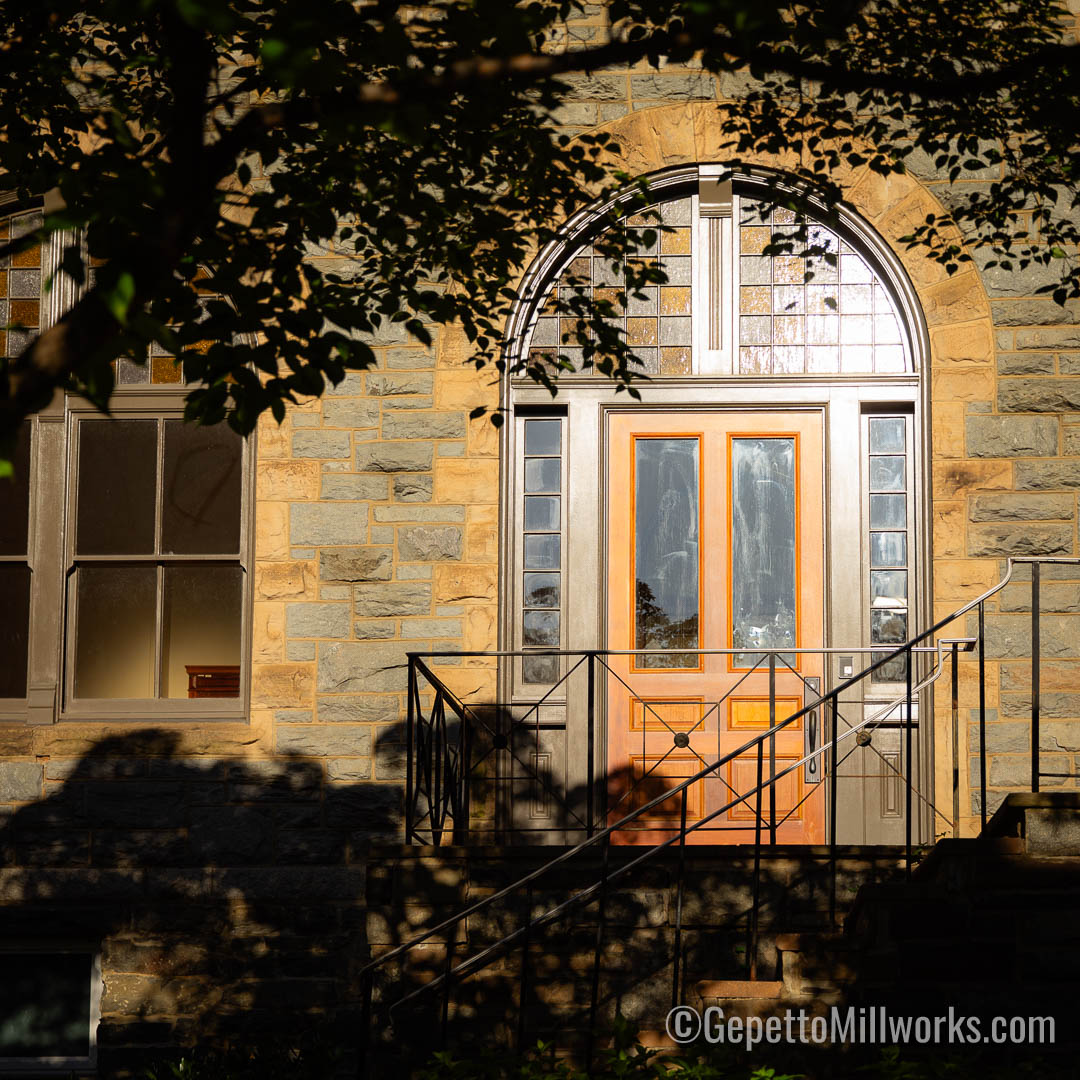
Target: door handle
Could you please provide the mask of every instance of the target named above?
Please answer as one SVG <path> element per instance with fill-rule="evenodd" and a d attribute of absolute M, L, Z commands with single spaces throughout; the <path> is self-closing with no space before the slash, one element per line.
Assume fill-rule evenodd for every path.
<path fill-rule="evenodd" d="M 805 715 L 804 730 L 804 756 L 820 749 L 822 742 L 821 733 L 820 710 L 815 707 Z M 823 774 L 823 755 L 819 753 L 804 763 L 804 783 L 819 783 Z M 806 705 L 821 701 L 821 681 L 819 677 L 806 677 L 804 696 Z"/>

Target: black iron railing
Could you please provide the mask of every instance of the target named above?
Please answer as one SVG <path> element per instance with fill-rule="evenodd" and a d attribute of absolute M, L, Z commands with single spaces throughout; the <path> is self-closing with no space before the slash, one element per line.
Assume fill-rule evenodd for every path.
<path fill-rule="evenodd" d="M 986 751 L 986 604 L 1012 581 L 1015 564 L 1031 563 L 1032 790 L 1037 792 L 1042 776 L 1039 753 L 1040 565 L 1080 563 L 1080 559 L 1010 559 L 1001 582 L 910 640 L 889 650 L 874 646 L 870 665 L 776 722 L 776 670 L 789 650 L 753 654 L 770 669 L 770 725 L 731 751 L 612 822 L 608 809 L 598 806 L 594 771 L 597 673 L 610 667 L 611 654 L 598 650 L 556 653 L 568 659 L 565 680 L 584 665 L 588 684 L 589 766 L 586 798 L 568 802 L 582 839 L 528 874 L 372 960 L 361 972 L 364 1011 L 361 1073 L 366 1069 L 368 1041 L 376 1013 L 389 1020 L 409 1003 L 439 995 L 443 1043 L 448 1039 L 453 997 L 469 979 L 520 950 L 516 990 L 518 1047 L 525 1045 L 530 973 L 529 944 L 540 930 L 595 902 L 597 917 L 586 1030 L 590 1033 L 586 1057 L 590 1059 L 599 1003 L 600 959 L 605 933 L 605 913 L 613 884 L 676 847 L 677 855 L 671 973 L 671 1005 L 681 1004 L 686 989 L 686 957 L 683 950 L 683 910 L 687 838 L 739 805 L 753 804 L 753 896 L 748 924 L 747 974 L 753 979 L 760 911 L 759 883 L 763 836 L 776 837 L 776 783 L 811 761 L 824 761 L 830 876 L 829 915 L 835 926 L 837 911 L 837 793 L 841 747 L 899 715 L 904 727 L 905 863 L 909 874 L 914 860 L 913 799 L 927 797 L 916 789 L 913 773 L 915 706 L 919 695 L 942 674 L 947 658 L 952 667 L 953 795 L 951 828 L 957 832 L 960 820 L 959 653 L 975 651 L 978 669 L 979 789 L 982 820 L 987 818 Z M 450 657 L 513 657 L 516 653 L 409 654 L 409 702 L 408 839 L 428 843 L 467 842 L 475 832 L 470 791 L 478 776 L 477 769 L 497 751 L 513 749 L 514 712 L 465 704 L 442 683 L 425 660 Z M 842 697 L 898 658 L 904 661 L 906 689 L 896 700 L 840 730 Z M 716 778 L 725 764 L 750 753 L 755 757 L 755 783 L 695 820 L 687 820 L 688 797 L 694 786 Z M 612 867 L 609 841 L 672 800 L 678 800 L 679 824 L 667 826 L 668 836 Z M 777 770 L 775 754 L 776 735 L 819 708 L 824 719 L 822 741 L 792 764 Z M 601 855 L 600 873 L 536 915 L 535 900 L 546 878 L 564 870 L 587 853 Z M 443 970 L 413 988 L 391 978 L 375 1001 L 376 976 L 397 967 L 401 972 L 415 950 L 441 943 L 444 949 Z M 516 927 L 489 943 L 469 944 L 468 926 L 498 907 L 520 915 Z M 972 615 L 974 635 L 939 639 L 942 629 Z M 420 681 L 429 685 L 427 702 Z"/>

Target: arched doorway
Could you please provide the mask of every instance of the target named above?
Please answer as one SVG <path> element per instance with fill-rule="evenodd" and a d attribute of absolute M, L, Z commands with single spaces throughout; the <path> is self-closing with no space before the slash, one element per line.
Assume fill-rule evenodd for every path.
<path fill-rule="evenodd" d="M 657 259 L 669 282 L 626 297 L 621 326 L 650 377 L 636 403 L 614 393 L 610 381 L 587 370 L 561 377 L 556 400 L 529 380 L 509 381 L 505 484 L 504 643 L 528 654 L 506 667 L 502 700 L 543 703 L 544 731 L 534 753 L 566 771 L 569 786 L 586 785 L 589 760 L 608 822 L 740 744 L 783 708 L 788 714 L 866 664 L 865 649 L 910 638 L 925 606 L 924 410 L 921 403 L 926 334 L 913 289 L 894 255 L 870 227 L 850 213 L 819 204 L 766 169 L 732 176 L 718 166 L 676 168 L 649 178 L 663 230 L 637 257 Z M 902 837 L 903 719 L 896 716 L 843 764 L 837 821 L 842 842 L 888 842 Z M 556 351 L 576 359 L 547 300 L 563 287 L 610 298 L 619 288 L 618 270 L 592 252 L 587 216 L 538 259 L 526 283 L 532 301 L 520 310 L 511 331 L 531 355 Z M 771 821 L 777 842 L 813 843 L 824 838 L 826 799 L 819 775 L 807 767 L 777 786 Z M 568 660 L 538 654 L 551 648 L 609 650 L 593 710 L 566 675 Z M 897 696 L 906 674 L 894 666 L 882 670 L 859 699 L 844 703 L 848 724 Z M 696 834 L 703 842 L 746 842 L 754 813 L 737 805 Z M 687 813 L 702 815 L 745 786 L 748 763 L 736 759 Z M 774 748 L 776 767 L 799 759 L 822 731 L 813 713 Z M 630 841 L 656 839 L 672 822 L 659 812 Z M 773 673 L 753 648 L 774 650 Z"/>

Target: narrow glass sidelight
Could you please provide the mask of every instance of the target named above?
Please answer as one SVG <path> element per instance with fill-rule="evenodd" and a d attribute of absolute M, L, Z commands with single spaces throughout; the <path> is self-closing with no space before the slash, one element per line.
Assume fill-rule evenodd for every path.
<path fill-rule="evenodd" d="M 643 437 L 634 440 L 634 524 L 635 594 L 634 603 L 635 649 L 671 648 L 696 650 L 700 642 L 700 439 Z M 698 668 L 700 659 L 695 654 L 638 656 L 635 665 L 640 668 Z"/>
<path fill-rule="evenodd" d="M 735 438 L 731 440 L 732 586 L 732 646 L 766 648 L 797 647 L 796 500 L 796 450 L 794 437 Z M 755 653 L 743 653 L 735 656 L 736 667 L 750 667 L 761 657 Z"/>

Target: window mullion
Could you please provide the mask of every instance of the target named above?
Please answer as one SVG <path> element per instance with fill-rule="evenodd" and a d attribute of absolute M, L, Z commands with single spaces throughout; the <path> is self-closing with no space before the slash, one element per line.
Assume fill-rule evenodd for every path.
<path fill-rule="evenodd" d="M 162 548 L 163 482 L 164 438 L 165 420 L 159 419 L 157 423 L 157 455 L 155 485 L 155 536 L 154 549 L 158 559 L 155 578 L 155 625 L 154 660 L 154 686 L 153 690 L 155 699 L 161 699 L 163 651 L 163 585 L 164 567 L 161 560 Z"/>

